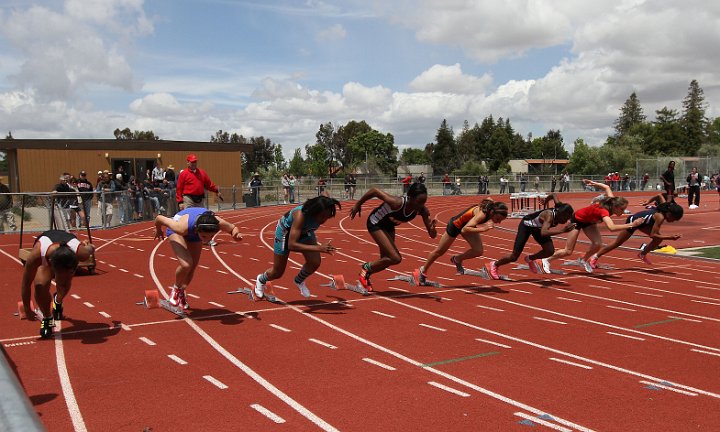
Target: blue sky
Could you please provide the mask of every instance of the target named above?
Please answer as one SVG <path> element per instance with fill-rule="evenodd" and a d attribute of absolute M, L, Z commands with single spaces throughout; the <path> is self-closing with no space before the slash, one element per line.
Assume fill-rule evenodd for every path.
<path fill-rule="evenodd" d="M 549 129 L 561 129 L 568 150 L 576 138 L 598 146 L 610 134 L 621 105 L 635 90 L 649 119 L 663 106 L 679 110 L 690 80 L 697 79 L 705 92 L 709 116 L 716 116 L 720 78 L 714 71 L 720 48 L 720 5 L 694 0 L 680 3 L 667 1 L 615 0 L 600 3 L 510 0 L 504 2 L 452 0 L 338 1 L 44 0 L 6 0 L 0 4 L 0 125 L 18 138 L 111 138 L 114 128 L 151 129 L 163 139 L 206 140 L 219 129 L 249 136 L 264 136 L 283 146 L 287 155 L 313 141 L 320 123 L 344 124 L 351 120 L 364 120 L 383 133 L 392 133 L 400 147 L 421 147 L 432 141 L 443 118 L 458 132 L 466 119 L 472 124 L 489 115 L 511 119 L 517 132 L 542 136 Z"/>

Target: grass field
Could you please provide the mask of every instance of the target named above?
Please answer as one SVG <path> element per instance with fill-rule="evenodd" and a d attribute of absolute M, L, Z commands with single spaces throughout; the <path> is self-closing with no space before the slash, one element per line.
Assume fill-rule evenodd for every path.
<path fill-rule="evenodd" d="M 699 253 L 695 256 L 699 256 L 707 258 L 720 259 L 720 246 L 716 247 L 705 248 L 698 250 Z"/>

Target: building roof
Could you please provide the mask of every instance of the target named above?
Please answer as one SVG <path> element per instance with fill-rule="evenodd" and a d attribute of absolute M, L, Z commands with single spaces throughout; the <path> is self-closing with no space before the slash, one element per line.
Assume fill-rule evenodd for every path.
<path fill-rule="evenodd" d="M 47 149 L 58 150 L 62 149 L 73 150 L 90 150 L 116 148 L 120 150 L 139 150 L 196 151 L 200 150 L 218 152 L 251 152 L 254 147 L 250 144 L 228 143 L 216 143 L 200 141 L 141 140 L 95 139 L 0 139 L 0 150 L 27 149 Z"/>
<path fill-rule="evenodd" d="M 526 162 L 530 164 L 568 164 L 570 160 L 566 159 L 553 159 L 548 158 L 544 159 L 525 159 Z"/>

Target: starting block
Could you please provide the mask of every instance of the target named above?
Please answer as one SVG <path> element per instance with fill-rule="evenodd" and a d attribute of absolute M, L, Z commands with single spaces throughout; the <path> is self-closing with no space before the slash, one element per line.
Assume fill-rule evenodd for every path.
<path fill-rule="evenodd" d="M 167 300 L 159 298 L 159 294 L 157 290 L 146 290 L 145 293 L 144 301 L 137 304 L 144 305 L 148 309 L 162 308 L 178 316 L 183 317 L 187 317 L 186 311 L 181 307 L 176 307 L 170 304 Z"/>
<path fill-rule="evenodd" d="M 401 281 L 408 282 L 412 286 L 418 286 L 413 276 L 411 275 L 399 275 L 392 278 L 386 279 L 389 281 L 399 280 Z M 438 288 L 442 288 L 442 284 L 432 281 L 425 280 L 427 281 L 423 284 L 420 284 L 419 286 L 428 286 Z"/>
<path fill-rule="evenodd" d="M 320 286 L 326 286 L 334 290 L 345 289 L 358 293 L 364 296 L 369 296 L 369 291 L 358 281 L 354 284 L 350 284 L 345 282 L 344 276 L 340 275 L 330 275 L 331 281 L 327 284 L 320 284 Z"/>
<path fill-rule="evenodd" d="M 256 298 L 253 289 L 249 288 L 238 288 L 237 290 L 229 291 L 227 291 L 227 294 L 243 294 L 247 295 L 250 301 L 255 302 Z"/>
<path fill-rule="evenodd" d="M 17 316 L 21 319 L 27 319 L 23 302 L 19 301 L 17 304 L 17 312 L 12 315 Z M 42 320 L 43 316 L 39 308 L 33 303 L 32 299 L 30 303 L 31 308 L 34 312 L 37 320 Z"/>
<path fill-rule="evenodd" d="M 550 274 L 565 275 L 566 273 L 562 270 L 554 269 L 550 268 Z M 515 269 L 520 270 L 530 270 L 528 265 L 524 264 L 521 264 L 513 268 L 515 271 Z M 543 269 L 541 272 L 542 274 L 546 274 Z"/>
<path fill-rule="evenodd" d="M 489 271 L 485 265 L 479 270 L 465 269 L 464 275 L 477 276 L 487 280 L 494 280 L 490 275 Z M 499 280 L 508 281 L 515 281 L 507 276 L 503 275 L 499 275 Z"/>
<path fill-rule="evenodd" d="M 583 267 L 583 265 L 578 261 L 581 259 L 576 259 L 578 260 L 573 260 L 565 261 L 560 265 L 564 266 L 579 267 Z M 616 268 L 610 265 L 599 264 L 595 267 L 598 269 L 608 270 L 612 270 Z"/>

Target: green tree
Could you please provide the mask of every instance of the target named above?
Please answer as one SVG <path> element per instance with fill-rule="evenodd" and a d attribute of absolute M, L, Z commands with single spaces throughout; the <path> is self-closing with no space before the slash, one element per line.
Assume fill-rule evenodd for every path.
<path fill-rule="evenodd" d="M 400 156 L 400 162 L 409 165 L 426 165 L 430 163 L 430 159 L 426 151 L 421 149 L 413 148 L 404 148 Z"/>
<path fill-rule="evenodd" d="M 459 166 L 459 159 L 463 155 L 459 155 L 457 149 L 452 128 L 447 124 L 447 120 L 443 119 L 436 135 L 431 158 L 431 162 L 434 172 L 438 172 L 449 173 Z"/>
<path fill-rule="evenodd" d="M 609 170 L 605 170 L 604 164 L 602 163 L 600 153 L 598 147 L 592 147 L 586 144 L 582 139 L 578 138 L 574 144 L 574 150 L 572 154 L 569 158 L 569 162 L 567 168 L 568 172 L 575 174 L 594 174 L 604 172 L 609 172 Z"/>
<path fill-rule="evenodd" d="M 697 81 L 693 79 L 689 86 L 687 95 L 683 101 L 683 113 L 680 122 L 685 134 L 686 141 L 684 146 L 686 155 L 696 156 L 699 148 L 707 140 L 706 131 L 709 120 L 705 117 L 706 105 L 704 101 L 704 93 Z"/>
<path fill-rule="evenodd" d="M 646 122 L 646 117 L 643 112 L 640 102 L 635 92 L 633 92 L 620 109 L 620 115 L 614 124 L 617 137 L 621 137 L 630 131 L 633 126 Z"/>
<path fill-rule="evenodd" d="M 683 142 L 685 135 L 682 127 L 677 117 L 678 115 L 677 111 L 664 107 L 656 112 L 656 119 L 653 123 L 653 133 L 650 139 L 645 145 L 644 152 L 650 155 L 658 156 L 684 154 L 683 147 Z"/>
<path fill-rule="evenodd" d="M 125 129 L 121 130 L 117 127 L 113 133 L 116 139 L 119 140 L 160 140 L 160 138 L 155 135 L 153 131 L 132 131 L 126 127 Z"/>
<path fill-rule="evenodd" d="M 247 140 L 243 136 L 236 133 L 229 134 L 227 131 L 218 130 L 214 135 L 210 137 L 210 142 L 217 143 L 231 143 L 235 144 L 236 143 L 247 144 Z"/>
<path fill-rule="evenodd" d="M 373 173 L 382 173 L 388 175 L 395 175 L 398 164 L 397 158 L 398 154 L 398 149 L 394 144 L 394 139 L 393 135 L 388 133 L 384 135 L 376 130 L 371 131 L 353 137 L 348 144 L 348 150 L 359 159 L 363 156 L 367 157 L 369 163 L 368 170 Z"/>
<path fill-rule="evenodd" d="M 251 153 L 247 154 L 246 153 L 245 168 L 248 172 L 254 172 L 261 169 L 268 170 L 270 166 L 274 164 L 275 160 L 275 146 L 270 139 L 269 140 L 261 136 L 259 137 L 251 137 L 249 141 L 253 149 Z"/>
<path fill-rule="evenodd" d="M 277 171 L 283 171 L 287 169 L 287 164 L 283 154 L 283 149 L 281 144 L 276 144 L 274 150 L 275 154 L 274 155 L 274 166 Z"/>
<path fill-rule="evenodd" d="M 307 175 L 307 170 L 305 160 L 303 159 L 301 149 L 297 148 L 294 152 L 293 158 L 290 160 L 288 169 L 291 174 L 297 177 L 301 177 Z"/>

